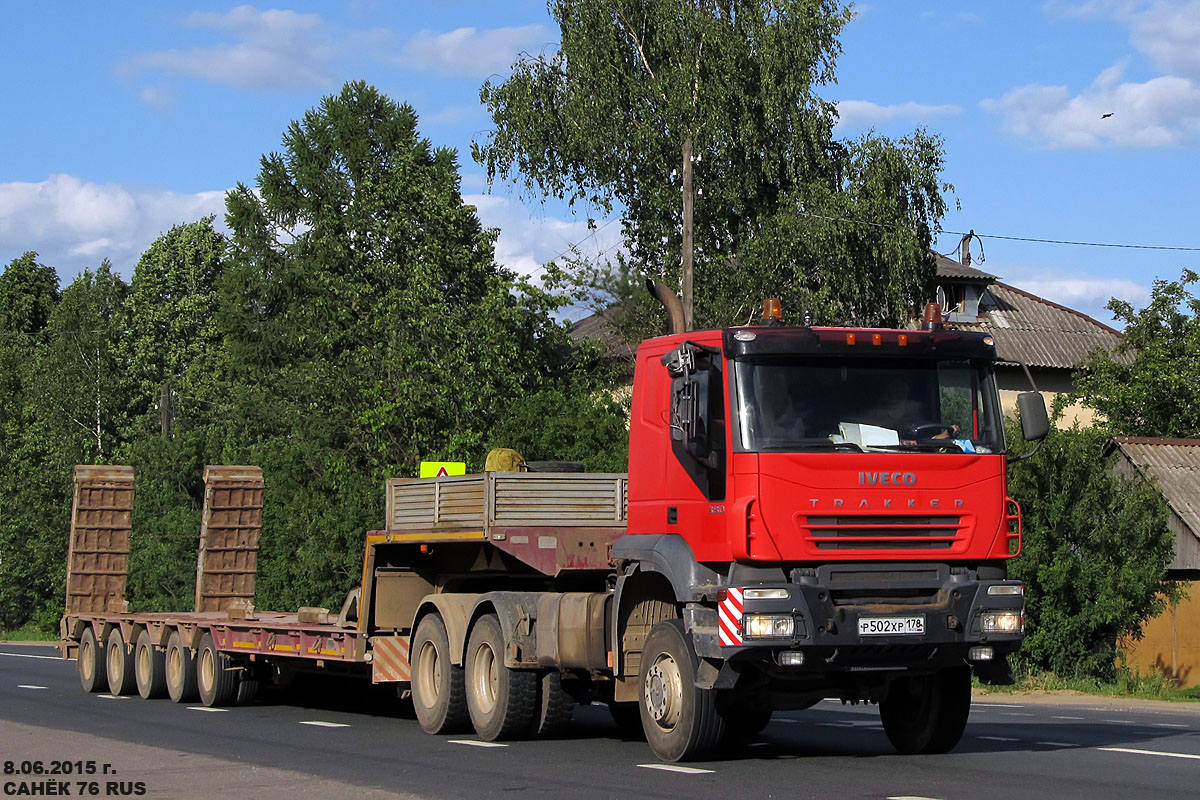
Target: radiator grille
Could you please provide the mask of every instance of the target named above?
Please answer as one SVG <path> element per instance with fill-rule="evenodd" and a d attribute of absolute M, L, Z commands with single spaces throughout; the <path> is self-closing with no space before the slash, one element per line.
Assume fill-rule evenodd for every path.
<path fill-rule="evenodd" d="M 804 533 L 820 550 L 939 550 L 948 549 L 963 536 L 962 517 L 946 515 L 824 515 L 806 517 L 803 523 Z"/>

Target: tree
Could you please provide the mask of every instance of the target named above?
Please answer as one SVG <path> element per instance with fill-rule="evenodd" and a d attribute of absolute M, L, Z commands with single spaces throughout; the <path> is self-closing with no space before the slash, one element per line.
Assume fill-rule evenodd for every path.
<path fill-rule="evenodd" d="M 1125 336 L 1115 351 L 1094 353 L 1077 376 L 1077 395 L 1084 403 L 1099 412 L 1108 431 L 1118 435 L 1191 438 L 1200 437 L 1200 301 L 1189 288 L 1200 280 L 1200 275 L 1190 270 L 1184 270 L 1179 281 L 1155 280 L 1149 305 L 1136 313 L 1131 304 L 1114 298 L 1107 306 L 1125 325 Z"/>
<path fill-rule="evenodd" d="M 681 285 L 679 253 L 689 232 L 679 197 L 694 167 L 695 317 L 702 324 L 742 323 L 766 287 L 822 319 L 846 318 L 895 323 L 907 319 L 934 275 L 929 246 L 943 211 L 941 141 L 922 132 L 896 143 L 872 135 L 851 143 L 834 140 L 835 107 L 815 94 L 817 86 L 833 81 L 839 34 L 851 14 L 831 0 L 646 2 L 587 0 L 550 0 L 550 10 L 561 30 L 561 46 L 554 54 L 521 57 L 504 83 L 485 82 L 481 94 L 496 128 L 472 149 L 492 180 L 522 177 L 524 188 L 622 213 L 630 258 L 638 271 Z"/>
<path fill-rule="evenodd" d="M 1112 677 L 1119 638 L 1140 636 L 1140 624 L 1161 612 L 1176 590 L 1163 582 L 1163 575 L 1173 556 L 1174 538 L 1167 526 L 1167 508 L 1162 496 L 1150 485 L 1111 474 L 1111 460 L 1103 458 L 1109 435 L 1100 429 L 1052 429 L 1036 457 L 1011 469 L 1009 490 L 1022 506 L 1024 527 L 1024 553 L 1013 562 L 1012 577 L 1026 583 L 1026 638 L 1018 657 L 1027 665 L 1066 677 Z M 1013 430 L 1008 439 L 1020 438 Z"/>
<path fill-rule="evenodd" d="M 260 602 L 315 602 L 313 595 L 297 598 L 296 586 L 311 586 L 323 602 L 336 602 L 358 577 L 362 530 L 382 524 L 382 479 L 415 472 L 422 458 L 481 459 L 487 431 L 512 399 L 542 389 L 570 371 L 566 333 L 550 314 L 559 302 L 497 266 L 492 258 L 495 232 L 483 229 L 473 208 L 462 203 L 456 155 L 418 136 L 416 113 L 361 82 L 349 84 L 287 127 L 283 151 L 263 157 L 255 191 L 241 184 L 227 196 L 227 220 L 232 232 L 230 258 L 222 283 L 222 321 L 228 332 L 231 402 L 223 455 L 264 466 L 271 500 L 265 512 Z"/>

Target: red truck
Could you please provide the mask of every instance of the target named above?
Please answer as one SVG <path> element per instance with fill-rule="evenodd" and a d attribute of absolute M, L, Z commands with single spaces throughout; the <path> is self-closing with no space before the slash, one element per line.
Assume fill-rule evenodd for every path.
<path fill-rule="evenodd" d="M 576 702 L 604 701 L 620 725 L 641 729 L 657 757 L 675 762 L 710 755 L 725 738 L 762 731 L 776 710 L 807 708 L 825 697 L 878 704 L 886 735 L 900 753 L 944 752 L 957 745 L 969 714 L 972 673 L 987 684 L 1012 681 L 1006 658 L 1020 645 L 1024 627 L 1023 585 L 1007 578 L 1006 563 L 1021 550 L 1020 512 L 1006 492 L 1006 443 L 994 373 L 995 346 L 987 334 L 943 330 L 932 312 L 923 330 L 785 326 L 775 311 L 760 325 L 677 333 L 645 341 L 637 351 L 632 401 L 628 474 L 514 472 L 388 481 L 386 527 L 367 533 L 361 583 L 336 615 L 317 608 L 282 615 L 253 609 L 253 582 L 264 482 L 256 468 L 209 467 L 194 612 L 128 613 L 123 598 L 134 481 L 129 467 L 77 467 L 67 604 L 61 628 L 64 655 L 76 655 L 83 688 L 224 705 L 251 701 L 259 686 L 305 670 L 352 674 L 398 686 L 424 730 L 436 734 L 473 729 L 486 740 L 553 734 L 569 721 Z M 1019 397 L 1024 438 L 1044 437 L 1048 427 L 1042 396 L 1032 391 Z"/>

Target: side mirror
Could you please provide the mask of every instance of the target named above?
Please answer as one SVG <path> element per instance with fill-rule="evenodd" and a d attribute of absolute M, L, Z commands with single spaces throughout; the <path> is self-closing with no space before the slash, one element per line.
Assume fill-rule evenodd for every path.
<path fill-rule="evenodd" d="M 1049 431 L 1050 425 L 1044 399 L 1039 392 L 1023 392 L 1018 395 L 1017 401 L 1023 437 L 1027 441 L 1039 440 L 1046 437 Z"/>

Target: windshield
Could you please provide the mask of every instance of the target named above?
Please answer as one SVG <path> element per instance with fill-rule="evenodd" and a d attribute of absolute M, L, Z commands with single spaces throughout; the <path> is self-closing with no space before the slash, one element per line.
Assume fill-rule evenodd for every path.
<path fill-rule="evenodd" d="M 737 409 L 735 446 L 742 451 L 908 451 L 1000 453 L 1004 449 L 1003 430 L 991 363 L 958 359 L 836 359 L 806 356 L 772 356 L 737 361 L 732 372 Z"/>

